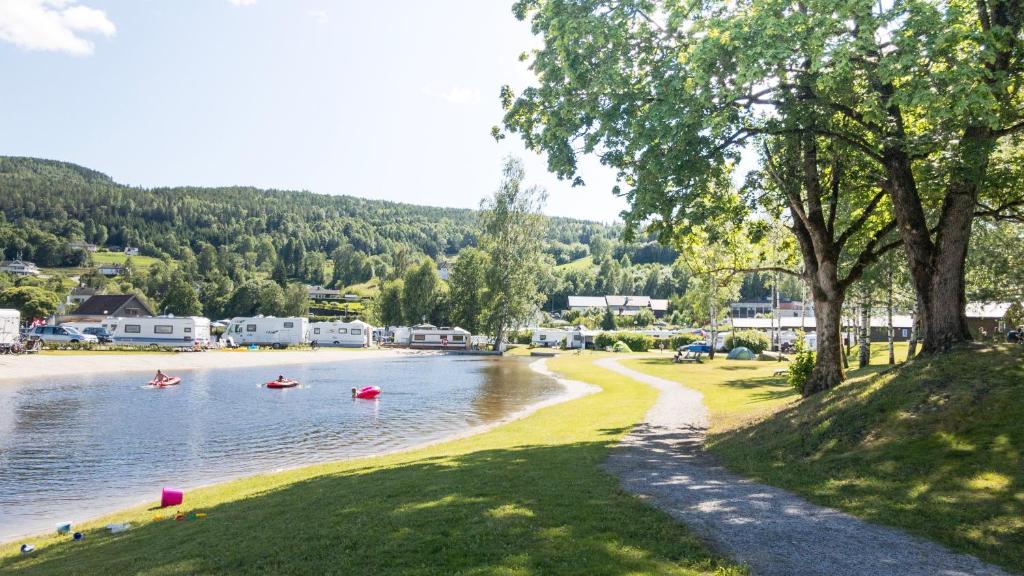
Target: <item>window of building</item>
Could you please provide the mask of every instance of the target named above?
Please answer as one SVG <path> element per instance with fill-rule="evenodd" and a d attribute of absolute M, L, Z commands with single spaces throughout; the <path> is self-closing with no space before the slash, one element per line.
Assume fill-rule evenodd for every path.
<path fill-rule="evenodd" d="M 140 315 L 139 312 L 141 311 L 137 308 L 127 308 L 126 307 L 125 312 L 127 316 L 136 317 Z"/>
<path fill-rule="evenodd" d="M 131 334 L 137 334 L 141 333 L 141 325 L 126 324 L 124 327 L 124 332 Z"/>

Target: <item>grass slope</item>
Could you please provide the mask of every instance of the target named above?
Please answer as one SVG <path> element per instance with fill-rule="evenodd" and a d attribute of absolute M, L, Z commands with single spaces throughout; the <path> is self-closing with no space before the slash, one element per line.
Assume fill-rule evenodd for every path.
<path fill-rule="evenodd" d="M 595 267 L 592 256 L 588 256 L 581 258 L 555 267 L 561 271 L 574 270 L 588 270 Z"/>
<path fill-rule="evenodd" d="M 130 257 L 120 252 L 115 252 L 97 251 L 91 255 L 93 263 L 97 267 L 103 265 L 114 264 L 123 265 Z M 149 267 L 160 260 L 151 256 L 130 256 L 133 266 L 144 269 Z"/>
<path fill-rule="evenodd" d="M 738 574 L 742 569 L 715 556 L 673 519 L 621 491 L 616 480 L 599 469 L 609 449 L 646 411 L 657 397 L 653 390 L 592 365 L 595 355 L 549 359 L 549 366 L 568 377 L 601 385 L 603 392 L 539 411 L 530 417 L 475 436 L 419 450 L 376 458 L 355 460 L 254 477 L 189 492 L 184 510 L 203 510 L 209 516 L 194 521 L 153 520 L 154 512 L 141 508 L 87 525 L 85 541 L 51 538 L 32 540 L 41 547 L 32 555 L 18 556 L 15 544 L 0 548 L 0 572 L 16 574 L 192 574 L 196 573 L 337 574 L 455 574 L 478 575 L 579 574 Z M 116 536 L 104 534 L 98 527 L 112 520 L 131 520 L 138 527 Z"/>
<path fill-rule="evenodd" d="M 836 507 L 870 520 L 900 527 L 1013 570 L 1024 570 L 1024 349 L 1003 346 L 954 353 L 939 359 L 920 359 L 896 372 L 854 381 L 785 409 L 758 424 L 712 436 L 709 448 L 735 471 L 773 485 L 787 488 L 823 505 Z"/>

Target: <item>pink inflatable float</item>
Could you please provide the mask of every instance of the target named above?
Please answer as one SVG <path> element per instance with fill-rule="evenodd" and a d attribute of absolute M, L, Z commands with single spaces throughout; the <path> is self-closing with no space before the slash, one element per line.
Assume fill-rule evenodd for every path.
<path fill-rule="evenodd" d="M 368 386 L 357 390 L 353 388 L 353 397 L 361 399 L 375 399 L 381 392 L 381 388 L 374 386 Z"/>

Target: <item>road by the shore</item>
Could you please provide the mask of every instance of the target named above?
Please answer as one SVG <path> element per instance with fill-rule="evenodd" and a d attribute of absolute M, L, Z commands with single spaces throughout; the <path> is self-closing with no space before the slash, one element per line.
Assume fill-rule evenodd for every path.
<path fill-rule="evenodd" d="M 305 364 L 372 359 L 394 358 L 411 352 L 391 349 L 385 350 L 360 350 L 329 348 L 322 348 L 318 351 L 304 350 L 260 351 L 231 351 L 223 350 L 194 353 L 126 353 L 100 352 L 73 354 L 44 354 L 9 356 L 0 356 L 0 382 L 15 380 L 44 378 L 84 374 L 138 371 L 143 372 L 154 372 L 158 369 L 168 372 L 199 369 L 230 368 Z"/>

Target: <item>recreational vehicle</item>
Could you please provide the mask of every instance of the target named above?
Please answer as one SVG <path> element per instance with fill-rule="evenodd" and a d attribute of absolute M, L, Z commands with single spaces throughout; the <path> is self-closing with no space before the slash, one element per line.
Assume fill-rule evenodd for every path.
<path fill-rule="evenodd" d="M 120 344 L 179 348 L 199 346 L 206 349 L 210 344 L 210 320 L 203 317 L 186 317 L 161 316 L 155 317 L 108 318 L 101 325 L 109 330 L 114 344 Z"/>
<path fill-rule="evenodd" d="M 0 346 L 7 347 L 16 343 L 19 341 L 20 311 L 12 309 L 0 309 Z"/>
<path fill-rule="evenodd" d="M 374 328 L 365 322 L 357 320 L 350 322 L 337 321 L 323 322 L 314 322 L 309 325 L 308 341 L 327 346 L 358 347 L 367 347 L 371 345 Z"/>
<path fill-rule="evenodd" d="M 407 345 L 411 348 L 422 349 L 443 349 L 447 350 L 458 349 L 469 349 L 471 345 L 471 333 L 459 327 L 438 327 L 428 324 L 422 324 L 411 327 L 409 331 L 409 340 Z"/>
<path fill-rule="evenodd" d="M 307 342 L 306 337 L 309 331 L 309 323 L 307 318 L 301 317 L 289 317 L 258 316 L 254 317 L 237 317 L 232 319 L 224 333 L 221 337 L 221 341 L 236 346 L 248 345 L 269 346 L 276 348 L 284 348 L 290 345 L 299 345 Z"/>
<path fill-rule="evenodd" d="M 532 333 L 531 341 L 531 345 L 538 347 L 561 347 L 567 340 L 569 336 L 569 331 L 563 329 L 549 328 L 535 328 Z"/>

